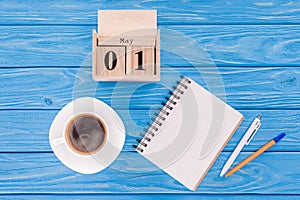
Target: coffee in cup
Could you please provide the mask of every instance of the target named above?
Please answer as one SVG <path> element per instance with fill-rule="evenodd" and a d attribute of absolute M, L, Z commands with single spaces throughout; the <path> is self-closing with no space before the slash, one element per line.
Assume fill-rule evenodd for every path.
<path fill-rule="evenodd" d="M 95 115 L 86 113 L 88 114 L 80 114 L 72 118 L 67 125 L 65 132 L 65 139 L 67 143 L 71 150 L 77 153 L 85 155 L 88 154 L 92 154 L 98 152 L 104 145 L 107 137 L 107 133 L 105 125 L 99 117 Z"/>

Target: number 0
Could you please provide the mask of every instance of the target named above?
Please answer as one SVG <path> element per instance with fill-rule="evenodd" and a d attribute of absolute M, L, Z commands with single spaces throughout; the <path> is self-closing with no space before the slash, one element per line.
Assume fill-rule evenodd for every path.
<path fill-rule="evenodd" d="M 117 64 L 117 58 L 116 53 L 112 51 L 108 51 L 105 56 L 104 58 L 104 62 L 105 66 L 108 70 L 114 70 Z"/>

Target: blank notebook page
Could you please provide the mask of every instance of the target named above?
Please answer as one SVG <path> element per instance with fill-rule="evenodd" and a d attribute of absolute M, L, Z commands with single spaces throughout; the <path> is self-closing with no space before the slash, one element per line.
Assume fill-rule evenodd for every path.
<path fill-rule="evenodd" d="M 243 119 L 243 115 L 219 99 L 189 78 L 183 78 L 177 88 L 172 95 L 164 108 L 164 113 L 160 112 L 161 118 L 157 117 L 156 120 L 149 129 L 148 132 L 137 147 L 144 150 L 138 152 L 181 183 L 191 190 L 196 190 L 201 181 L 233 134 Z M 188 88 L 183 88 L 185 84 Z M 180 95 L 180 91 L 185 92 Z M 150 135 L 149 131 L 155 135 Z M 186 82 L 188 79 L 190 83 Z"/>

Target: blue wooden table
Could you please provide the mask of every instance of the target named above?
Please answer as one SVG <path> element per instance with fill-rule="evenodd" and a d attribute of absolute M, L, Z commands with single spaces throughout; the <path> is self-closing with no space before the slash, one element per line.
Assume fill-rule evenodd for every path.
<path fill-rule="evenodd" d="M 67 197 L 88 199 L 98 197 L 126 199 L 139 198 L 155 198 L 167 199 L 173 197 L 185 199 L 192 199 L 200 197 L 210 198 L 251 199 L 261 198 L 284 199 L 288 198 L 295 199 L 300 197 L 300 70 L 300 2 L 296 0 L 249 0 L 239 1 L 229 0 L 201 1 L 191 0 L 161 1 L 157 0 L 149 1 L 86 1 L 82 0 L 50 1 L 19 1 L 1 0 L 0 6 L 0 198 L 57 198 L 63 199 Z M 166 93 L 166 88 L 159 84 L 151 84 L 140 87 L 131 94 L 126 89 L 111 96 L 115 83 L 102 83 L 97 86 L 95 96 L 113 107 L 119 114 L 126 125 L 127 135 L 124 148 L 117 160 L 108 168 L 101 172 L 93 175 L 84 175 L 73 172 L 62 164 L 54 155 L 49 145 L 48 136 L 49 127 L 57 112 L 74 98 L 74 85 L 79 76 L 91 77 L 91 65 L 85 66 L 85 60 L 91 51 L 91 30 L 97 27 L 97 9 L 157 9 L 159 28 L 177 31 L 192 39 L 205 50 L 216 65 L 224 86 L 227 103 L 244 114 L 245 119 L 203 181 L 196 192 L 189 191 L 172 178 L 133 151 L 132 145 L 139 130 L 132 123 L 142 127 L 149 121 L 151 108 L 162 100 Z M 245 148 L 235 163 L 236 164 L 270 139 L 283 131 L 287 133 L 286 137 L 264 154 L 227 179 L 218 176 L 222 166 L 251 122 L 260 112 L 263 116 L 262 127 L 249 146 Z M 200 66 L 203 72 L 200 76 L 190 64 L 185 60 L 162 51 L 162 80 L 172 79 L 169 70 L 173 69 L 184 75 L 189 76 L 206 87 L 203 78 L 215 73 L 211 66 Z M 80 93 L 89 95 L 95 88 L 87 86 Z M 219 87 L 220 83 L 216 82 L 209 86 L 213 89 Z M 126 106 L 122 103 L 129 98 L 130 107 Z M 215 94 L 223 98 L 225 94 Z"/>

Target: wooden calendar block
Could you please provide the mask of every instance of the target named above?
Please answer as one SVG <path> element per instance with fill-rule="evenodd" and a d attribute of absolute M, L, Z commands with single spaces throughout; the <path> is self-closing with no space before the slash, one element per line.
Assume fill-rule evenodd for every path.
<path fill-rule="evenodd" d="M 155 58 L 155 48 L 153 47 L 139 47 L 133 46 L 135 47 L 127 47 L 127 62 L 126 64 L 127 68 L 126 70 L 128 75 L 155 75 L 157 70 L 156 71 Z"/>
<path fill-rule="evenodd" d="M 156 10 L 98 10 L 98 32 L 103 36 L 111 36 L 120 35 L 126 33 L 133 36 L 152 36 L 156 35 L 157 23 L 157 14 Z"/>
<path fill-rule="evenodd" d="M 109 80 L 110 78 L 117 79 L 124 76 L 125 74 L 125 53 L 126 55 L 125 47 L 111 46 L 101 46 L 96 48 L 96 55 L 97 59 L 95 64 L 96 66 L 95 68 L 94 79 L 98 79 Z"/>
<path fill-rule="evenodd" d="M 144 82 L 151 81 L 160 81 L 160 33 L 156 26 L 156 11 L 152 10 L 128 10 L 122 11 L 118 10 L 108 10 L 104 11 L 98 11 L 98 33 L 93 29 L 93 41 L 92 39 L 93 50 L 92 54 L 93 76 L 94 80 L 99 81 L 140 81 Z"/>

